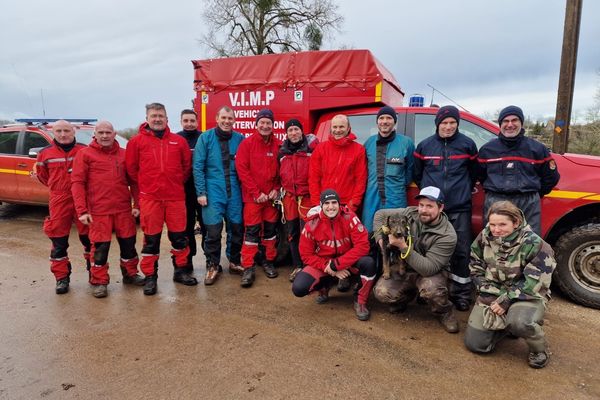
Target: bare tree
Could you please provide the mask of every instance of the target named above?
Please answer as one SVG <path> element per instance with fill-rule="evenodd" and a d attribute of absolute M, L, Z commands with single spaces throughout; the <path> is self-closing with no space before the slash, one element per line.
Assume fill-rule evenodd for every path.
<path fill-rule="evenodd" d="M 209 0 L 203 15 L 209 33 L 203 36 L 203 44 L 209 48 L 214 55 L 222 57 L 229 56 L 254 55 L 303 50 L 318 50 L 321 46 L 324 38 L 334 31 L 339 32 L 344 18 L 337 13 L 338 7 L 332 0 Z"/>

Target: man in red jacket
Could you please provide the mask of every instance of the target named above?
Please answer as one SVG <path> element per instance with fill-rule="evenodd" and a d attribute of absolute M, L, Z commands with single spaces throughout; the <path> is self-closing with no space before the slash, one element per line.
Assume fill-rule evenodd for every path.
<path fill-rule="evenodd" d="M 258 252 L 258 247 L 262 242 L 265 252 L 264 271 L 268 278 L 274 278 L 279 275 L 273 264 L 276 256 L 276 227 L 278 212 L 273 203 L 279 196 L 280 187 L 278 161 L 277 156 L 281 143 L 273 134 L 273 127 L 274 117 L 271 110 L 263 109 L 257 113 L 256 122 L 257 132 L 240 143 L 236 158 L 236 169 L 242 185 L 242 199 L 244 204 L 243 217 L 245 228 L 244 240 L 241 252 L 241 261 L 244 271 L 241 280 L 241 287 L 250 287 L 255 279 L 255 257 Z"/>
<path fill-rule="evenodd" d="M 279 150 L 280 174 L 282 193 L 283 213 L 285 217 L 288 233 L 288 239 L 293 268 L 288 280 L 292 281 L 303 266 L 298 247 L 300 238 L 300 233 L 303 228 L 307 213 L 311 206 L 308 184 L 308 177 L 310 158 L 319 141 L 314 134 L 305 135 L 300 121 L 296 119 L 291 119 L 286 122 L 285 127 L 287 136 Z"/>
<path fill-rule="evenodd" d="M 173 281 L 189 286 L 196 285 L 198 281 L 185 270 L 188 260 L 189 248 L 185 230 L 186 226 L 186 216 L 184 184 L 191 172 L 191 153 L 185 139 L 171 132 L 167 124 L 168 121 L 165 106 L 159 103 L 153 103 L 146 106 L 146 122 L 140 125 L 139 133 L 129 141 L 126 150 L 126 162 L 127 172 L 134 183 L 139 189 L 141 226 L 144 233 L 144 242 L 140 267 L 146 278 L 144 289 L 144 295 L 154 295 L 157 290 L 157 275 L 161 236 L 164 224 L 166 223 L 172 247 L 171 251 L 174 268 Z"/>
<path fill-rule="evenodd" d="M 72 224 L 75 223 L 79 234 L 79 238 L 84 247 L 84 255 L 88 271 L 90 267 L 90 241 L 88 237 L 88 228 L 77 219 L 71 189 L 71 172 L 75 155 L 86 147 L 77 143 L 75 139 L 75 130 L 69 122 L 60 120 L 53 124 L 54 139 L 52 144 L 41 150 L 38 154 L 36 165 L 36 174 L 39 181 L 50 189 L 49 208 L 50 216 L 46 217 L 43 226 L 44 233 L 48 236 L 52 243 L 52 248 L 50 256 L 51 270 L 56 279 L 55 294 L 63 294 L 68 292 L 71 272 L 71 264 L 69 260 L 67 250 L 69 246 L 68 240 Z"/>
<path fill-rule="evenodd" d="M 136 238 L 136 230 L 135 217 L 140 215 L 136 192 L 134 205 L 132 209 L 132 197 L 125 169 L 125 151 L 115 139 L 116 133 L 111 123 L 107 121 L 101 121 L 96 125 L 93 140 L 88 147 L 80 151 L 75 159 L 71 176 L 72 192 L 79 221 L 89 227 L 89 236 L 92 243 L 92 263 L 90 271 L 90 284 L 94 286 L 93 295 L 98 298 L 106 297 L 109 280 L 107 259 L 113 230 L 115 232 L 120 248 L 120 265 L 124 284 L 144 285 L 145 279 L 137 274 L 138 256 L 135 248 Z"/>
<path fill-rule="evenodd" d="M 338 192 L 341 204 L 346 206 L 355 212 L 361 205 L 365 191 L 367 178 L 367 165 L 365 148 L 355 141 L 356 137 L 352 132 L 347 116 L 339 114 L 333 117 L 331 124 L 331 135 L 329 140 L 319 144 L 311 156 L 309 178 L 309 189 L 311 198 L 314 205 L 318 204 L 318 200 L 322 191 L 328 188 L 332 188 Z"/>
<path fill-rule="evenodd" d="M 311 157 L 309 173 L 309 190 L 313 204 L 317 204 L 321 192 L 328 188 L 332 188 L 339 194 L 341 204 L 346 206 L 354 212 L 358 210 L 362 203 L 367 181 L 367 161 L 365 148 L 355 141 L 356 137 L 351 131 L 350 123 L 347 116 L 339 114 L 331 119 L 330 138 L 317 146 Z M 350 289 L 348 279 L 341 279 L 338 285 L 338 290 L 344 292 Z"/>
<path fill-rule="evenodd" d="M 359 287 L 355 294 L 354 308 L 358 319 L 364 321 L 369 319 L 370 313 L 367 307 L 367 300 L 374 283 L 376 268 L 374 260 L 368 256 L 370 247 L 367 231 L 354 212 L 347 207 L 341 207 L 339 195 L 333 189 L 327 189 L 321 193 L 320 199 L 321 205 L 320 209 L 316 207 L 311 210 L 300 240 L 300 253 L 306 266 L 297 275 L 291 288 L 295 296 L 302 297 L 314 291 L 320 292 L 315 301 L 321 305 L 329 300 L 328 292 L 335 279 L 346 279 L 353 275 L 360 275 Z"/>

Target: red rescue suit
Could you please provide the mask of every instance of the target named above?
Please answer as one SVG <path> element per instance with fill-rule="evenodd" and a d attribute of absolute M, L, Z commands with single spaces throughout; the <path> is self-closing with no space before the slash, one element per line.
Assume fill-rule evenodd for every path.
<path fill-rule="evenodd" d="M 261 229 L 262 231 L 262 243 L 265 248 L 265 254 L 266 262 L 272 263 L 276 256 L 276 224 L 279 213 L 270 200 L 259 204 L 255 200 L 263 193 L 267 195 L 273 190 L 279 191 L 281 187 L 279 177 L 278 152 L 281 143 L 274 135 L 270 135 L 267 141 L 257 132 L 240 143 L 236 157 L 236 170 L 242 186 L 242 197 L 244 204 L 243 216 L 245 228 L 244 240 L 241 253 L 241 263 L 244 268 L 250 268 L 254 263 L 254 258 L 258 251 L 258 246 L 261 242 Z"/>
<path fill-rule="evenodd" d="M 147 123 L 142 123 L 139 129 L 139 133 L 129 141 L 126 150 L 126 166 L 129 177 L 136 184 L 139 189 L 140 214 L 141 226 L 145 236 L 142 252 L 141 270 L 146 276 L 155 275 L 159 256 L 160 242 L 160 237 L 164 224 L 166 223 L 173 250 L 174 264 L 175 268 L 184 268 L 187 264 L 187 257 L 189 253 L 189 247 L 185 236 L 186 218 L 184 183 L 188 178 L 191 172 L 191 153 L 185 139 L 172 133 L 167 126 L 162 137 L 158 137 L 149 127 Z"/>
<path fill-rule="evenodd" d="M 120 262 L 123 273 L 129 276 L 135 276 L 137 272 L 138 257 L 135 248 L 135 239 L 136 231 L 135 220 L 131 213 L 132 205 L 132 195 L 130 191 L 125 166 L 125 150 L 120 147 L 116 140 L 110 148 L 102 147 L 94 138 L 89 147 L 79 152 L 74 162 L 71 178 L 72 184 L 72 192 L 78 217 L 90 213 L 93 222 L 89 226 L 89 236 L 92 243 L 92 264 L 90 272 L 90 283 L 94 285 L 109 284 L 108 264 L 107 259 L 113 230 L 121 247 L 121 258 Z M 136 201 L 135 208 L 139 208 Z"/>
<path fill-rule="evenodd" d="M 367 231 L 355 213 L 347 207 L 340 207 L 339 213 L 333 218 L 327 217 L 322 211 L 308 218 L 300 239 L 300 254 L 306 266 L 299 275 L 305 273 L 310 275 L 315 279 L 309 292 L 319 285 L 321 280 L 330 276 L 324 272 L 328 264 L 335 272 L 346 269 L 355 275 L 360 274 L 361 286 L 357 294 L 357 301 L 361 304 L 366 304 L 370 292 L 373 286 L 376 270 L 373 262 L 369 257 L 370 265 L 361 271 L 357 265 L 369 252 L 370 246 Z"/>
<path fill-rule="evenodd" d="M 310 194 L 313 204 L 318 204 L 320 193 L 327 189 L 334 189 L 340 196 L 341 204 L 346 205 L 354 212 L 360 207 L 365 191 L 367 179 L 367 162 L 365 148 L 355 141 L 357 137 L 351 132 L 349 135 L 337 140 L 332 137 L 328 140 L 318 145 L 311 157 L 309 175 L 309 184 Z"/>
<path fill-rule="evenodd" d="M 66 151 L 55 141 L 51 145 L 47 146 L 38 153 L 36 165 L 36 175 L 40 182 L 49 188 L 50 192 L 49 201 L 49 216 L 44 220 L 43 230 L 53 243 L 50 257 L 51 271 L 57 280 L 68 279 L 71 269 L 67 251 L 68 245 L 68 239 L 72 224 L 75 223 L 81 242 L 84 246 L 84 257 L 89 268 L 90 253 L 90 246 L 87 227 L 78 220 L 71 191 L 71 172 L 75 155 L 87 146 L 76 143 Z"/>

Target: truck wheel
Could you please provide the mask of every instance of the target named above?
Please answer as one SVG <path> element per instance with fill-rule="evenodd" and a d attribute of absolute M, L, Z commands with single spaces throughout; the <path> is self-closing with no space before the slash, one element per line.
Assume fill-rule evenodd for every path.
<path fill-rule="evenodd" d="M 576 227 L 562 235 L 555 246 L 557 265 L 555 273 L 560 289 L 569 297 L 576 302 L 589 307 L 600 308 L 600 223 L 589 223 L 585 225 Z"/>

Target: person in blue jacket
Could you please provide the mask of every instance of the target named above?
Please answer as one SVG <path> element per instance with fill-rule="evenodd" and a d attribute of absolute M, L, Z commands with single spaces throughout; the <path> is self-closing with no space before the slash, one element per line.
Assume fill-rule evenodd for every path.
<path fill-rule="evenodd" d="M 451 300 L 459 311 L 465 311 L 469 309 L 472 295 L 472 285 L 469 267 L 470 246 L 472 241 L 471 219 L 472 215 L 472 191 L 477 178 L 477 148 L 474 141 L 459 131 L 460 116 L 459 111 L 455 106 L 442 106 L 438 111 L 435 118 L 436 133 L 420 142 L 415 151 L 415 163 L 414 178 L 419 188 L 434 186 L 441 189 L 445 198 L 445 206 L 444 211 L 455 230 L 457 235 L 457 244 L 450 262 L 449 287 Z"/>
<path fill-rule="evenodd" d="M 242 201 L 240 185 L 235 166 L 235 157 L 238 147 L 245 136 L 232 130 L 235 121 L 233 109 L 223 105 L 218 111 L 216 119 L 217 123 L 216 127 L 207 131 L 200 136 L 195 147 L 193 162 L 193 173 L 198 202 L 202 207 L 202 216 L 206 231 L 206 238 L 204 246 L 204 251 L 207 263 L 204 285 L 213 285 L 222 269 L 220 265 L 221 251 L 221 232 L 225 221 L 228 238 L 226 251 L 229 262 L 229 272 L 233 274 L 243 274 L 243 269 L 240 264 L 242 242 L 243 238 Z"/>
<path fill-rule="evenodd" d="M 397 115 L 393 107 L 385 106 L 378 111 L 376 122 L 377 122 L 378 133 L 368 138 L 364 145 L 366 150 L 368 175 L 366 189 L 363 204 L 362 221 L 369 233 L 373 232 L 373 218 L 376 211 L 380 209 L 401 208 L 407 207 L 407 192 L 406 187 L 412 182 L 414 142 L 409 138 L 396 132 Z"/>

